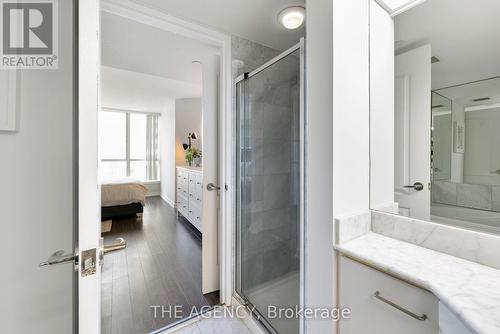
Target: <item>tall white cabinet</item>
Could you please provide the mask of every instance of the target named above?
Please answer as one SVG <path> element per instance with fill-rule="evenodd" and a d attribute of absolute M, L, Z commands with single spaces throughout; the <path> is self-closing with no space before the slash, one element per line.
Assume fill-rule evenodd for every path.
<path fill-rule="evenodd" d="M 178 166 L 176 169 L 176 204 L 178 213 L 185 217 L 186 219 L 202 233 L 203 231 L 202 207 L 203 179 L 203 174 L 200 167 L 190 167 Z"/>

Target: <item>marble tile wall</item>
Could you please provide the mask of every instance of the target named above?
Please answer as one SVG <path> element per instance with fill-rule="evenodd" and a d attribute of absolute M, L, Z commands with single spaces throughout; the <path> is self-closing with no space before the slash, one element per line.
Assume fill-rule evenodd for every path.
<path fill-rule="evenodd" d="M 433 181 L 432 186 L 432 202 L 437 203 L 464 207 L 494 211 L 500 211 L 500 186 L 488 185 L 467 184 L 444 181 Z"/>
<path fill-rule="evenodd" d="M 244 62 L 243 67 L 235 69 L 234 78 L 243 73 L 252 71 L 281 53 L 281 51 L 273 49 L 243 38 L 233 35 L 231 39 L 232 47 L 232 56 L 233 60 L 240 60 Z"/>
<path fill-rule="evenodd" d="M 242 207 L 244 214 L 242 227 L 244 236 L 242 241 L 244 288 L 249 290 L 297 270 L 299 266 L 299 216 L 298 179 L 299 175 L 298 146 L 299 92 L 298 87 L 299 64 L 298 58 L 288 57 L 250 79 L 246 88 L 248 107 L 245 111 L 242 157 L 244 172 L 244 195 Z M 232 49 L 233 59 L 244 60 L 245 66 L 235 70 L 234 76 L 253 70 L 279 54 L 280 52 L 241 38 L 232 36 Z"/>
<path fill-rule="evenodd" d="M 500 269 L 500 237 L 488 234 L 453 227 L 381 212 L 372 211 L 371 224 L 372 232 L 403 241 L 440 252 L 478 263 L 495 268 Z"/>

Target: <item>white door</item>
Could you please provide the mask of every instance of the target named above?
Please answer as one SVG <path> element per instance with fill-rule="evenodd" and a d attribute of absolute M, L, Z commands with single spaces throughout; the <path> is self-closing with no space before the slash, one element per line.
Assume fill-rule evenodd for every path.
<path fill-rule="evenodd" d="M 395 57 L 395 142 L 394 146 L 395 152 L 395 169 L 394 173 L 395 191 L 395 201 L 399 204 L 400 212 L 413 218 L 430 220 L 430 155 L 431 145 L 430 141 L 431 135 L 431 45 L 426 45 L 399 55 Z"/>
<path fill-rule="evenodd" d="M 219 237 L 220 200 L 219 187 L 223 187 L 219 182 L 219 166 L 218 162 L 219 158 L 218 150 L 219 144 L 219 133 L 218 128 L 219 120 L 218 116 L 219 112 L 219 89 L 220 67 L 220 57 L 216 55 L 210 55 L 203 59 L 202 73 L 203 79 L 202 115 L 203 119 L 202 131 L 203 133 L 203 145 L 202 149 L 203 161 L 202 167 L 203 171 L 203 211 L 202 215 L 203 219 L 202 228 L 202 291 L 204 294 L 216 291 L 220 288 L 218 235 Z"/>
<path fill-rule="evenodd" d="M 100 44 L 99 39 L 100 31 L 99 0 L 79 1 L 79 68 L 78 72 L 79 80 L 78 92 L 79 96 L 79 116 L 78 120 L 79 136 L 79 150 L 78 159 L 79 163 L 78 184 L 78 239 L 80 258 L 78 277 L 78 323 L 79 333 L 100 334 L 100 297 L 101 279 L 99 262 L 100 246 L 100 192 L 98 184 L 98 130 L 97 123 L 99 103 Z"/>

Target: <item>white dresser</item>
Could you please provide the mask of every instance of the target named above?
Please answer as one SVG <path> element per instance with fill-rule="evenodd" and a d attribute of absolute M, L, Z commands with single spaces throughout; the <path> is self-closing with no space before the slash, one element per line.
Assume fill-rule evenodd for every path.
<path fill-rule="evenodd" d="M 194 226 L 202 233 L 202 203 L 203 181 L 203 174 L 200 167 L 186 167 L 176 166 L 176 204 L 178 212 L 183 216 Z"/>

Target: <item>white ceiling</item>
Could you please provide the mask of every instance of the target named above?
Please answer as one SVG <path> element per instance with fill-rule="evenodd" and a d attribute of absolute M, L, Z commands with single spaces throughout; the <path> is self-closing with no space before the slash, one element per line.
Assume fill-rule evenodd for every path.
<path fill-rule="evenodd" d="M 297 43 L 305 34 L 305 25 L 296 30 L 288 30 L 277 23 L 277 15 L 284 8 L 295 5 L 305 6 L 305 0 L 183 0 L 141 0 L 141 2 L 161 10 L 171 15 L 215 28 L 218 30 L 242 37 L 279 50 L 284 50 Z"/>
<path fill-rule="evenodd" d="M 102 28 L 102 65 L 134 72 L 147 74 L 187 83 L 201 85 L 202 79 L 200 65 L 191 63 L 192 61 L 202 59 L 203 55 L 217 53 L 218 51 L 214 46 L 206 45 L 199 41 L 191 39 L 115 15 L 103 11 L 101 20 Z"/>
<path fill-rule="evenodd" d="M 202 93 L 201 85 L 135 72 L 103 66 L 101 70 L 102 82 L 102 106 L 112 108 L 140 111 L 159 112 L 163 111 L 165 107 L 172 99 L 185 98 L 200 97 Z"/>
<path fill-rule="evenodd" d="M 432 54 L 442 61 L 432 65 L 432 88 L 435 89 L 492 77 L 500 75 L 500 0 L 471 0 L 467 1 L 447 0 L 428 0 L 422 4 L 395 17 L 395 36 L 397 53 L 425 44 L 430 43 L 432 47 Z"/>
<path fill-rule="evenodd" d="M 493 104 L 500 102 L 500 78 L 492 79 L 449 88 L 436 91 L 456 103 L 466 106 L 472 106 Z M 488 97 L 492 100 L 475 102 L 473 100 L 475 99 Z"/>

